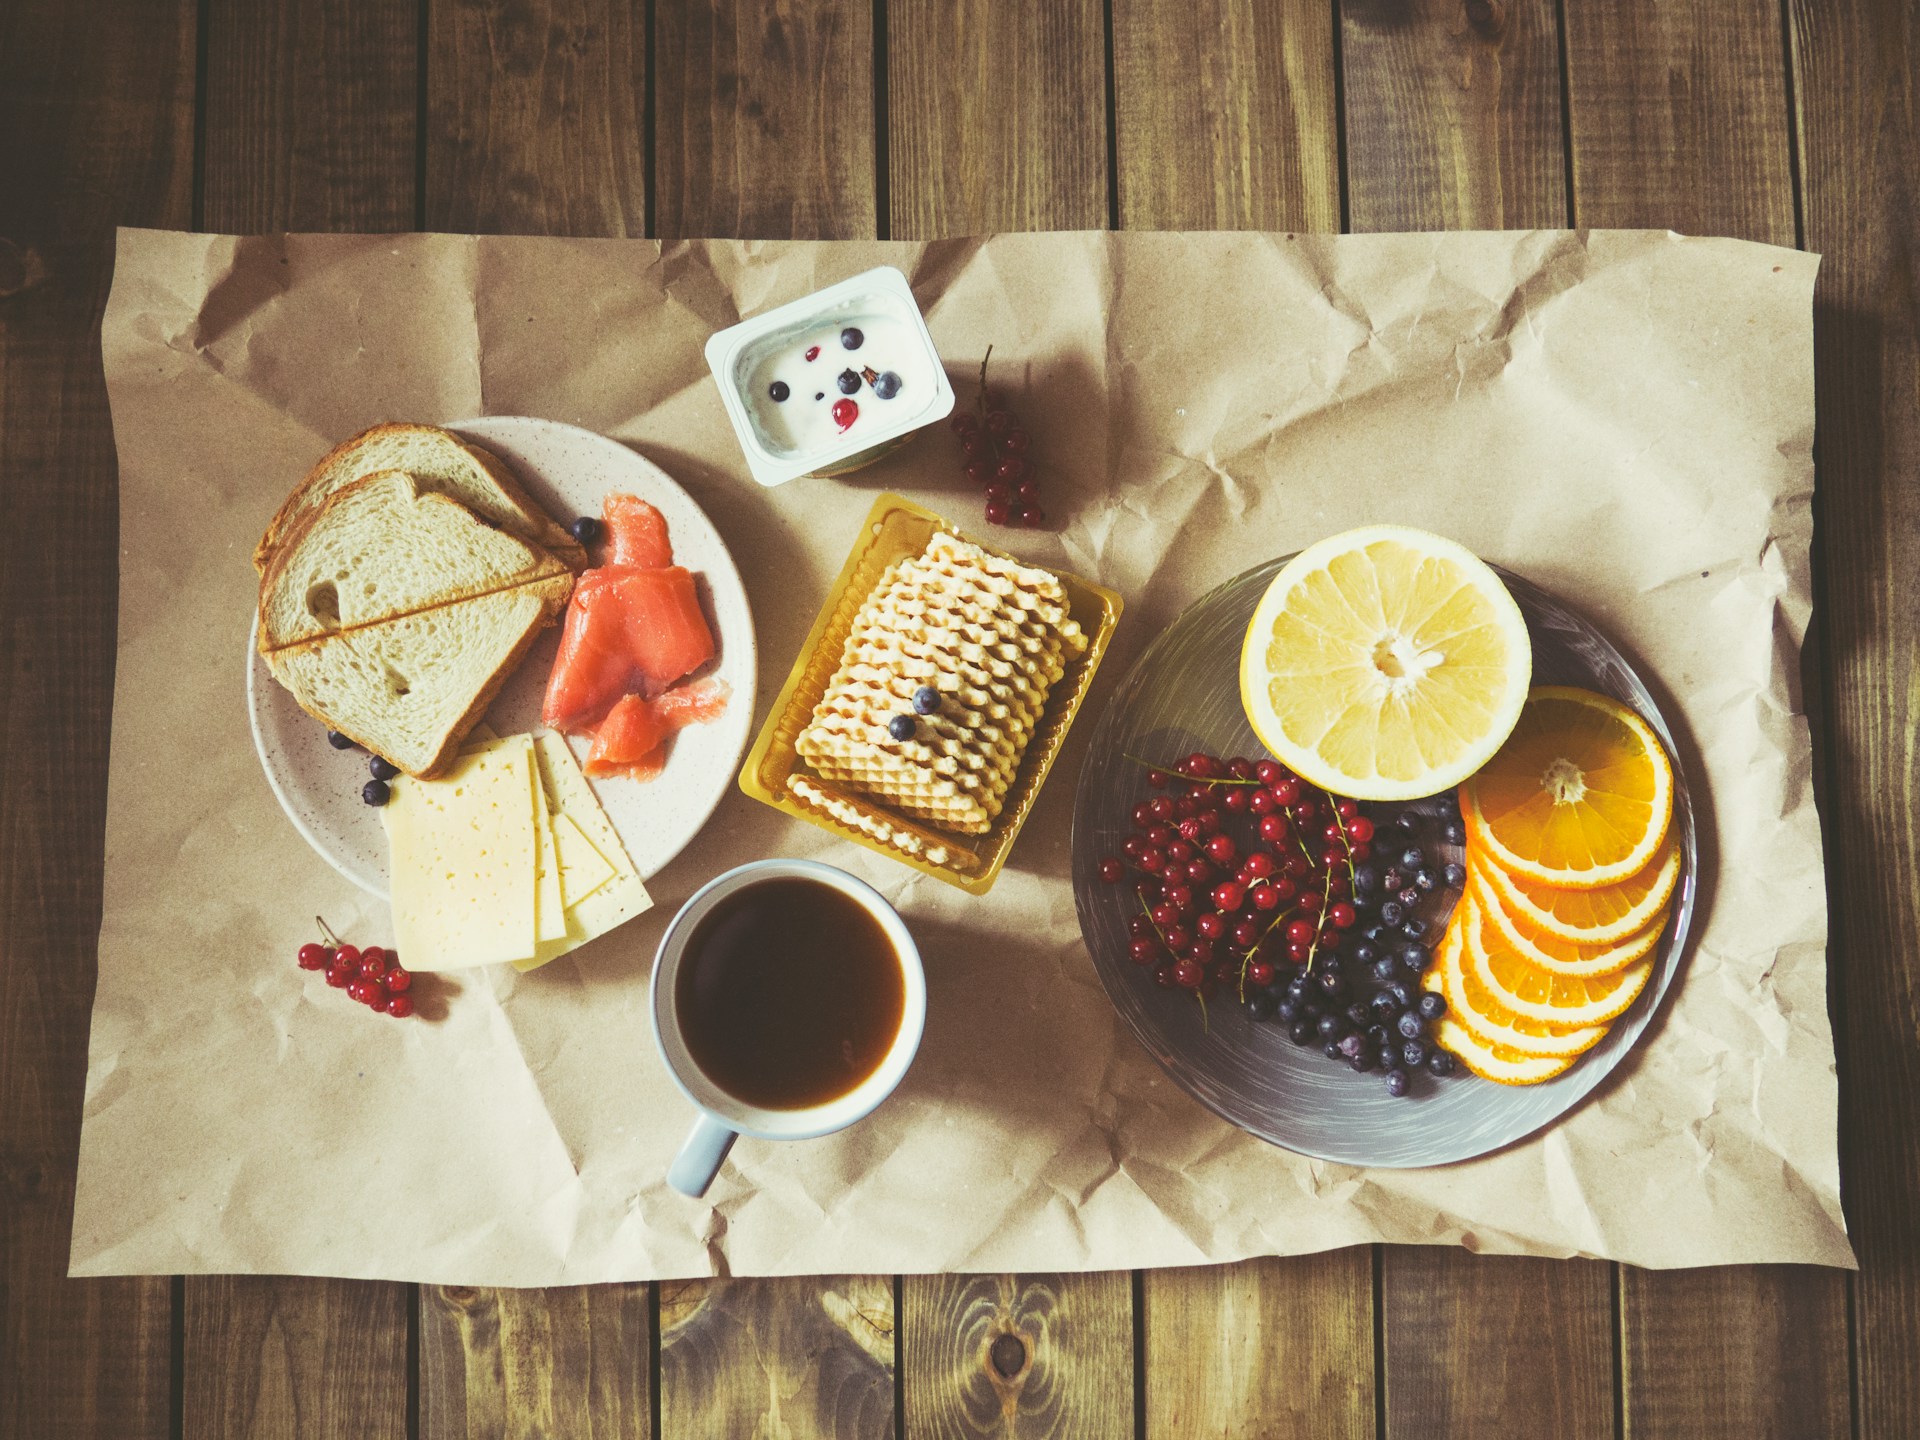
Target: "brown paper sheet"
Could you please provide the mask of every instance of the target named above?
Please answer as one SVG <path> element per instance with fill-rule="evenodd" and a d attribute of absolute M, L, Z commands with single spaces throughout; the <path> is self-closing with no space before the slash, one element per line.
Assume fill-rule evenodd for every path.
<path fill-rule="evenodd" d="M 122 562 L 104 909 L 72 1250 L 74 1273 L 262 1271 L 526 1286 L 726 1273 L 1064 1269 L 1172 1265 L 1388 1240 L 1676 1266 L 1760 1260 L 1852 1265 L 1838 1197 L 1835 1066 L 1825 996 L 1825 892 L 1796 666 L 1809 611 L 1813 257 L 1746 243 L 1638 232 L 1306 237 L 1271 235 L 1011 235 L 934 243 L 654 243 L 432 236 L 234 238 L 126 230 L 103 336 L 121 470 Z M 1080 942 L 1067 875 L 1071 803 L 1084 722 L 991 896 L 974 899 L 731 793 L 698 840 L 655 880 L 656 910 L 542 973 L 468 972 L 440 1023 L 390 1022 L 357 1009 L 291 963 L 317 912 L 362 942 L 385 937 L 388 917 L 311 853 L 277 808 L 250 745 L 242 691 L 255 536 L 295 478 L 333 442 L 376 420 L 524 413 L 578 423 L 631 443 L 687 485 L 735 549 L 757 617 L 764 711 L 877 489 L 893 488 L 974 527 L 979 503 L 938 435 L 849 480 L 750 484 L 700 354 L 713 328 L 882 261 L 912 276 L 964 398 L 987 343 L 1035 433 L 1059 530 L 1007 542 L 1121 589 L 1129 606 L 1090 715 L 1157 629 L 1219 580 L 1336 530 L 1382 517 L 1443 531 L 1574 601 L 1658 679 L 1704 801 L 1703 927 L 1680 984 L 1634 1056 L 1569 1119 L 1497 1155 L 1439 1170 L 1374 1172 L 1293 1157 L 1217 1120 L 1166 1079 L 1115 1018 Z M 645 1010 L 651 949 L 679 902 L 722 867 L 772 854 L 820 856 L 866 877 L 897 903 L 924 947 L 931 991 L 925 1045 L 902 1091 L 855 1130 L 804 1145 L 743 1142 L 704 1203 L 670 1193 L 661 1176 L 691 1117 L 653 1054 Z"/>

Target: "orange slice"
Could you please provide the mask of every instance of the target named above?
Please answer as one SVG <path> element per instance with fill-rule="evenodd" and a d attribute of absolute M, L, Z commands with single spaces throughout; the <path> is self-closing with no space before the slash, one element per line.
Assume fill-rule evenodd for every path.
<path fill-rule="evenodd" d="M 1483 1045 L 1520 1054 L 1551 1058 L 1576 1056 L 1595 1046 L 1607 1033 L 1606 1025 L 1594 1025 L 1566 1031 L 1507 1011 L 1466 968 L 1461 920 L 1457 917 L 1436 949 L 1434 963 L 1423 982 L 1426 988 L 1440 993 L 1447 1002 L 1450 1014 Z"/>
<path fill-rule="evenodd" d="M 1622 882 L 1646 867 L 1661 847 L 1671 816 L 1674 789 L 1671 763 L 1652 729 L 1634 711 L 1596 692 L 1568 687 L 1535 687 L 1511 735 L 1495 756 L 1462 786 L 1460 800 L 1470 846 L 1480 847 L 1507 872 L 1551 887 L 1590 889 Z"/>
<path fill-rule="evenodd" d="M 1530 1085 L 1549 1080 L 1565 1072 L 1575 1062 L 1573 1056 L 1545 1057 L 1528 1055 L 1500 1046 L 1484 1044 L 1463 1025 L 1449 1015 L 1441 1018 L 1435 1030 L 1435 1040 L 1443 1048 L 1452 1053 L 1462 1066 L 1475 1075 L 1506 1085 Z"/>
<path fill-rule="evenodd" d="M 1518 1016 L 1566 1029 L 1606 1023 L 1625 1011 L 1644 988 L 1652 972 L 1652 960 L 1644 959 L 1605 976 L 1575 977 L 1554 974 L 1530 963 L 1495 943 L 1490 949 L 1480 906 L 1471 906 L 1465 914 L 1465 959 L 1469 970 L 1503 1007 Z"/>
<path fill-rule="evenodd" d="M 1678 844 L 1671 835 L 1647 868 L 1614 885 L 1586 890 L 1555 889 L 1509 873 L 1480 851 L 1469 858 L 1481 860 L 1482 877 L 1520 933 L 1540 938 L 1553 938 L 1589 945 L 1612 944 L 1646 927 L 1667 905 L 1677 886 L 1681 863 Z"/>
<path fill-rule="evenodd" d="M 1500 577 L 1486 564 L 1453 540 L 1403 526 L 1377 525 L 1333 536 L 1303 550 L 1279 571 L 1260 600 L 1244 637 L 1239 676 L 1242 702 L 1253 730 L 1277 759 L 1317 786 L 1354 799 L 1405 800 L 1449 790 L 1487 762 L 1507 739 L 1526 701 L 1533 660 L 1524 617 Z"/>
<path fill-rule="evenodd" d="M 1663 908 L 1645 927 L 1619 941 L 1605 945 L 1584 945 L 1552 937 L 1527 936 L 1517 925 L 1486 879 L 1488 864 L 1478 856 L 1470 853 L 1468 891 L 1477 898 L 1488 929 L 1487 942 L 1506 948 L 1524 960 L 1557 976 L 1596 977 L 1612 974 L 1645 957 L 1657 943 L 1665 928 L 1666 912 Z"/>

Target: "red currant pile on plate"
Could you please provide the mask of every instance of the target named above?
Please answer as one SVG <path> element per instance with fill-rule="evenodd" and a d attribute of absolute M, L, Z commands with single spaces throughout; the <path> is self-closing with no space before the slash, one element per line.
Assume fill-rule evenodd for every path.
<path fill-rule="evenodd" d="M 1162 988 L 1191 991 L 1204 1000 L 1227 988 L 1252 1021 L 1280 1020 L 1296 1044 L 1315 1045 L 1356 1071 L 1384 1070 L 1390 1094 L 1408 1094 L 1413 1073 L 1452 1074 L 1454 1057 L 1432 1043 L 1427 1028 L 1445 1012 L 1445 1000 L 1419 983 L 1432 958 L 1426 937 L 1465 873 L 1421 844 L 1423 828 L 1439 823 L 1431 841 L 1458 844 L 1459 815 L 1440 799 L 1438 818 L 1410 809 L 1376 819 L 1354 801 L 1314 788 L 1273 759 L 1220 758 L 1196 752 L 1170 768 L 1148 767 L 1149 794 L 1135 805 L 1122 853 L 1099 862 L 1101 880 L 1131 888 L 1136 911 L 1129 917 L 1130 955 Z"/>
<path fill-rule="evenodd" d="M 1045 526 L 1048 518 L 1040 503 L 1040 487 L 1032 465 L 1031 438 L 1010 409 L 989 403 L 986 382 L 990 346 L 981 368 L 980 389 L 974 412 L 957 412 L 949 422 L 963 456 L 967 478 L 985 490 L 985 518 L 992 524 L 1036 528 Z"/>
<path fill-rule="evenodd" d="M 323 921 L 317 921 L 328 943 L 308 942 L 297 951 L 297 963 L 302 970 L 324 971 L 328 986 L 346 990 L 350 998 L 374 1010 L 400 1019 L 414 1014 L 414 1001 L 410 993 L 413 975 L 398 964 L 398 956 L 379 946 L 358 947 L 340 942 Z"/>

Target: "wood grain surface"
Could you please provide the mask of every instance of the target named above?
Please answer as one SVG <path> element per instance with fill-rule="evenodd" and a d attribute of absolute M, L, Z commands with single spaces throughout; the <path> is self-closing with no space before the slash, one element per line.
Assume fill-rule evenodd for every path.
<path fill-rule="evenodd" d="M 522 1290 L 427 1286 L 419 1291 L 419 1440 L 621 1440 L 650 1434 L 651 1321 L 649 1287 L 643 1284 L 608 1285 Z"/>
<path fill-rule="evenodd" d="M 1920 84 L 1914 76 L 1920 24 L 1911 5 L 1870 0 L 1791 4 L 1806 245 L 1824 256 L 1814 299 L 1819 481 L 1816 521 L 1827 676 L 1829 880 L 1840 1029 L 1844 1190 L 1861 1269 L 1852 1284 L 1857 1436 L 1864 1440 L 1912 1436 L 1920 1413 L 1920 962 L 1920 823 L 1915 814 L 1915 738 L 1920 726 L 1920 388 L 1920 197 L 1916 197 L 1916 157 L 1920 157 Z"/>
<path fill-rule="evenodd" d="M 1109 188 L 1104 18 L 1101 0 L 887 0 L 886 92 L 891 236 L 918 239 L 1000 230 L 1106 228 Z"/>
<path fill-rule="evenodd" d="M 424 224 L 426 229 L 577 236 L 636 236 L 646 233 L 646 12 L 625 0 L 443 0 L 427 7 Z"/>
<path fill-rule="evenodd" d="M 1135 1429 L 1132 1287 L 1128 1273 L 904 1276 L 901 1327 L 905 1433 L 919 1440 L 1131 1440 Z"/>
<path fill-rule="evenodd" d="M 1551 227 L 1568 223 L 1558 17 L 1552 0 L 1350 0 L 1341 6 L 1349 207 L 1354 231 Z"/>
<path fill-rule="evenodd" d="M 406 1286 L 347 1280 L 260 1276 L 196 1277 L 187 1286 L 184 1315 L 182 1388 L 185 1436 L 233 1437 L 237 1440 L 330 1440 L 341 1435 L 360 1440 L 404 1440 L 409 1430 Z"/>
<path fill-rule="evenodd" d="M 166 1437 L 170 1421 L 171 1286 L 166 1277 L 75 1281 L 65 1279 L 100 909 L 107 756 L 114 662 L 117 495 L 114 454 L 96 337 L 107 293 L 116 224 L 186 227 L 192 218 L 195 11 L 192 3 L 117 3 L 78 8 L 64 0 L 19 0 L 0 8 L 0 492 L 8 522 L 0 530 L 0 730 L 7 762 L 0 770 L 0 1435 Z"/>
<path fill-rule="evenodd" d="M 1295 1440 L 1363 1440 L 1376 1434 L 1376 1377 L 1371 1249 L 1363 1246 L 1306 1256 L 1252 1260 L 1235 1265 L 1144 1272 L 1142 1302 L 1146 1440 Z"/>
<path fill-rule="evenodd" d="M 1321 0 L 1114 0 L 1111 8 L 1118 224 L 1123 228 L 1337 230 L 1340 226 L 1339 155 L 1332 12 Z"/>
<path fill-rule="evenodd" d="M 869 0 L 823 0 L 816 4 L 767 4 L 762 0 L 701 0 L 656 7 L 655 193 L 657 234 L 671 238 L 699 235 L 757 238 L 852 238 L 875 235 L 878 212 L 873 6 Z"/>
<path fill-rule="evenodd" d="M 723 1436 L 776 1436 L 786 1440 L 874 1440 L 895 1434 L 895 1306 L 892 1285 L 885 1277 L 838 1277 L 660 1282 L 660 1440 L 700 1440 Z"/>

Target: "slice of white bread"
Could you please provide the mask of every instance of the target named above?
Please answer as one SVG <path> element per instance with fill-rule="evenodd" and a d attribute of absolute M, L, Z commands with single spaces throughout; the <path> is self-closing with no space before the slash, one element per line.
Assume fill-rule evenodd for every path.
<path fill-rule="evenodd" d="M 486 524 L 457 501 L 425 489 L 405 471 L 381 471 L 353 482 L 301 517 L 271 560 L 260 587 L 258 646 L 265 654 L 501 590 L 526 587 L 557 617 L 570 592 L 573 576 L 567 567 L 541 547 Z"/>
<path fill-rule="evenodd" d="M 476 596 L 451 605 L 400 617 L 268 655 L 269 667 L 307 712 L 412 775 L 429 778 L 456 758 L 462 737 L 477 723 L 554 612 L 533 587 L 522 586 Z"/>
<path fill-rule="evenodd" d="M 455 499 L 492 524 L 548 550 L 575 573 L 587 568 L 588 558 L 583 548 L 527 494 L 506 464 L 492 452 L 439 427 L 408 423 L 388 423 L 375 426 L 335 447 L 314 466 L 272 518 L 253 555 L 256 570 L 264 574 L 301 517 L 353 482 L 381 470 L 402 470 L 414 475 L 423 488 Z"/>

